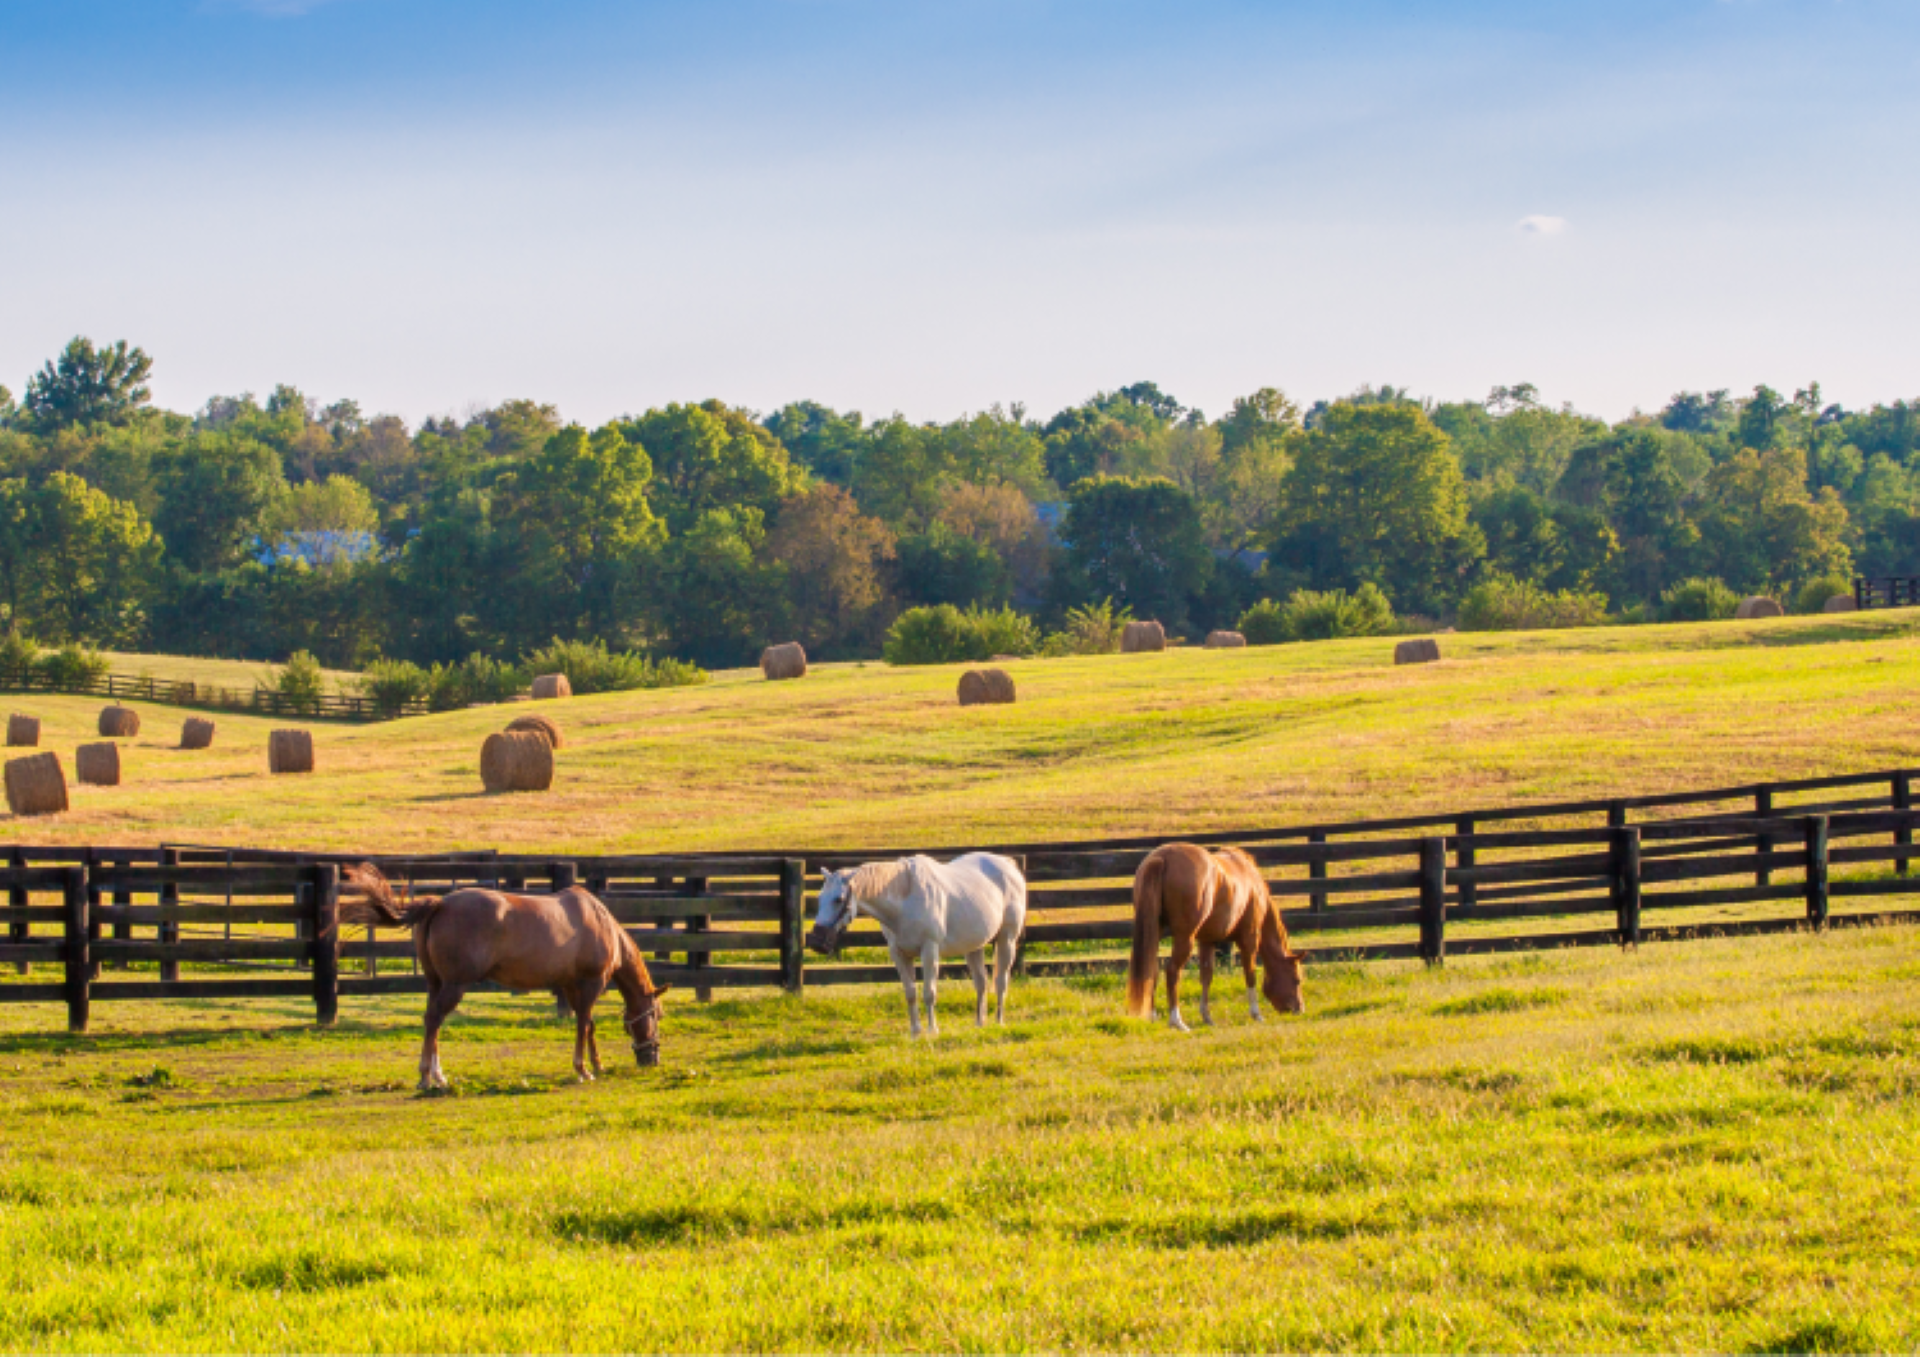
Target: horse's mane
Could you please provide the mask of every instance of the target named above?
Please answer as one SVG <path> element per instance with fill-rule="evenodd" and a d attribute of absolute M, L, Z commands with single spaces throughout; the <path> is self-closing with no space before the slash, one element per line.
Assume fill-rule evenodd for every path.
<path fill-rule="evenodd" d="M 854 870 L 847 883 L 850 894 L 856 899 L 873 900 L 889 900 L 901 889 L 901 881 L 910 871 L 909 864 L 903 860 L 866 863 Z"/>
<path fill-rule="evenodd" d="M 370 924 L 412 928 L 424 921 L 438 906 L 442 897 L 433 895 L 410 896 L 404 903 L 397 899 L 391 883 L 375 865 L 364 863 L 348 866 L 342 871 L 338 919 L 342 925 Z"/>

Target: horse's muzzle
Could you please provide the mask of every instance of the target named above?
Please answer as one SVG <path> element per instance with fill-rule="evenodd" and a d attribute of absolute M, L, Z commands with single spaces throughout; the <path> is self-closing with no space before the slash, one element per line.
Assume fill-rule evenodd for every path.
<path fill-rule="evenodd" d="M 656 1067 L 660 1064 L 660 1050 L 658 1042 L 642 1045 L 637 1043 L 633 1048 L 638 1065 L 643 1068 Z"/>
<path fill-rule="evenodd" d="M 808 948 L 823 955 L 830 956 L 836 955 L 840 949 L 840 942 L 844 929 L 824 929 L 817 926 L 808 932 L 805 942 Z"/>

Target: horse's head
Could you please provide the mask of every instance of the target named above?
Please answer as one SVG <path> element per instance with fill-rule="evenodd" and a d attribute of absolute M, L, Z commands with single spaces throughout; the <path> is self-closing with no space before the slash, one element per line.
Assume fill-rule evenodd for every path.
<path fill-rule="evenodd" d="M 1267 999 L 1277 1011 L 1283 1014 L 1305 1014 L 1303 993 L 1304 979 L 1304 957 L 1296 952 L 1281 950 L 1276 957 L 1264 958 L 1262 989 Z"/>
<path fill-rule="evenodd" d="M 850 886 L 852 869 L 826 872 L 818 897 L 815 924 L 808 934 L 806 941 L 808 947 L 825 955 L 833 955 L 838 952 L 842 937 L 856 915 L 858 906 Z"/>
<path fill-rule="evenodd" d="M 671 984 L 655 989 L 641 989 L 639 1002 L 630 1006 L 623 1020 L 638 1063 L 641 1067 L 657 1066 L 659 1062 L 662 1007 L 660 1000 L 671 988 Z"/>

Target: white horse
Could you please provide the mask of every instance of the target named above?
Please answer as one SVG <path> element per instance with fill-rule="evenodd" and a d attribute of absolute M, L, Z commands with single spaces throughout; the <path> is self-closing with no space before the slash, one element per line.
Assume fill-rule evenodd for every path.
<path fill-rule="evenodd" d="M 874 919 L 882 931 L 903 986 L 912 1037 L 921 1034 L 914 992 L 914 963 L 920 962 L 927 1031 L 936 1035 L 936 984 L 941 958 L 965 954 L 976 989 L 976 1025 L 986 1024 L 986 947 L 994 947 L 997 1021 L 1004 1024 L 1006 996 L 1019 936 L 1024 928 L 1027 890 L 1023 873 L 1011 859 L 990 853 L 971 853 L 944 864 L 923 855 L 826 873 L 808 946 L 827 955 L 838 951 L 847 928 L 860 913 Z"/>

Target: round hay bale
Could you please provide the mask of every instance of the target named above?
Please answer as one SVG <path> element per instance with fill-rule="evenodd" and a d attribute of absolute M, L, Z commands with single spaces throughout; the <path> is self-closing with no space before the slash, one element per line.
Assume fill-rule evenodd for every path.
<path fill-rule="evenodd" d="M 489 793 L 523 791 L 544 791 L 551 787 L 554 771 L 553 748 L 544 734 L 532 731 L 497 733 L 488 737 L 481 752 L 480 769 L 484 786 Z"/>
<path fill-rule="evenodd" d="M 536 700 L 547 700 L 569 698 L 573 695 L 569 679 L 565 674 L 550 674 L 536 677 L 532 682 L 531 697 Z"/>
<path fill-rule="evenodd" d="M 98 732 L 101 736 L 111 738 L 129 738 L 139 735 L 140 718 L 134 710 L 117 705 L 111 705 L 101 711 L 98 724 Z"/>
<path fill-rule="evenodd" d="M 80 745 L 76 752 L 76 772 L 78 782 L 85 785 L 118 786 L 121 782 L 121 765 L 119 747 L 114 741 Z"/>
<path fill-rule="evenodd" d="M 1246 648 L 1247 642 L 1243 634 L 1236 631 L 1216 630 L 1209 633 L 1204 642 L 1204 648 L 1213 649 Z"/>
<path fill-rule="evenodd" d="M 1441 656 L 1437 640 L 1430 638 L 1402 641 L 1395 646 L 1394 663 L 1400 665 L 1438 662 Z"/>
<path fill-rule="evenodd" d="M 315 765 L 312 733 L 303 729 L 280 729 L 271 732 L 269 742 L 269 764 L 271 773 L 278 774 L 312 772 Z"/>
<path fill-rule="evenodd" d="M 546 716 L 535 714 L 529 714 L 514 718 L 504 729 L 508 732 L 532 732 L 543 736 L 555 750 L 563 748 L 564 742 L 561 731 L 556 722 Z"/>
<path fill-rule="evenodd" d="M 38 747 L 40 734 L 40 718 L 16 713 L 10 716 L 8 725 L 7 744 L 12 747 Z"/>
<path fill-rule="evenodd" d="M 1838 594 L 1829 598 L 1823 606 L 1823 613 L 1839 613 L 1857 611 L 1857 602 L 1853 594 Z"/>
<path fill-rule="evenodd" d="M 7 761 L 4 776 L 8 805 L 15 816 L 37 816 L 62 813 L 68 809 L 67 785 L 57 754 L 46 752 Z"/>
<path fill-rule="evenodd" d="M 997 669 L 967 670 L 958 681 L 958 703 L 964 707 L 978 705 L 1011 704 L 1016 700 L 1014 680 L 1003 670 Z"/>
<path fill-rule="evenodd" d="M 1166 635 L 1163 626 L 1157 621 L 1136 621 L 1127 623 L 1122 636 L 1122 653 L 1160 652 L 1166 649 Z"/>
<path fill-rule="evenodd" d="M 1751 620 L 1784 616 L 1784 610 L 1778 601 L 1764 596 L 1753 596 L 1742 600 L 1736 609 L 1735 620 Z"/>
<path fill-rule="evenodd" d="M 205 718 L 189 717 L 183 724 L 179 748 L 188 750 L 210 749 L 214 739 L 216 727 L 214 722 Z"/>
<path fill-rule="evenodd" d="M 807 657 L 802 645 L 796 641 L 767 647 L 762 653 L 760 664 L 764 677 L 769 680 L 799 679 L 807 674 Z"/>

